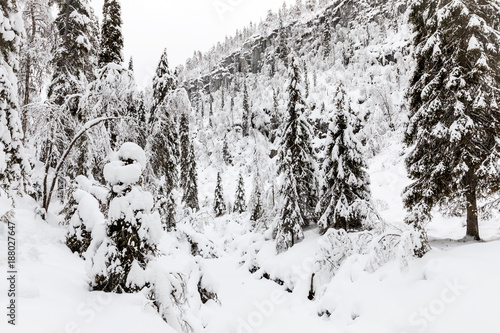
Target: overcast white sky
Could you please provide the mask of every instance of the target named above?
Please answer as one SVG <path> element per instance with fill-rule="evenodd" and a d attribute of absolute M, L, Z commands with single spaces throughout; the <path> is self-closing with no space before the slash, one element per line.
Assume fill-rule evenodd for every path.
<path fill-rule="evenodd" d="M 295 0 L 121 0 L 122 7 L 123 31 L 125 43 L 124 55 L 127 63 L 130 56 L 133 56 L 137 82 L 140 87 L 146 86 L 152 78 L 163 49 L 167 48 L 170 64 L 172 68 L 180 64 L 184 64 L 186 59 L 191 56 L 195 50 L 205 51 L 219 41 L 223 41 L 226 35 L 233 35 L 236 29 L 244 27 L 251 21 L 256 22 L 265 17 L 269 8 L 276 12 L 284 1 L 288 4 L 295 3 Z M 91 0 L 97 15 L 101 17 L 103 0 Z"/>

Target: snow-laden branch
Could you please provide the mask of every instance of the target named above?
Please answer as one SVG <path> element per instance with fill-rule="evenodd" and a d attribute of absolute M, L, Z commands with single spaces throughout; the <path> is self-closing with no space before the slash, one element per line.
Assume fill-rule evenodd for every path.
<path fill-rule="evenodd" d="M 44 192 L 43 207 L 45 211 L 45 214 L 47 214 L 53 192 L 57 181 L 58 175 L 64 164 L 72 149 L 76 143 L 87 131 L 101 123 L 106 121 L 120 119 L 119 117 L 101 117 L 89 121 L 83 125 L 83 127 L 76 133 L 69 146 L 64 152 L 55 169 L 55 172 L 51 182 L 50 189 L 47 193 L 48 170 L 47 169 L 44 181 Z"/>

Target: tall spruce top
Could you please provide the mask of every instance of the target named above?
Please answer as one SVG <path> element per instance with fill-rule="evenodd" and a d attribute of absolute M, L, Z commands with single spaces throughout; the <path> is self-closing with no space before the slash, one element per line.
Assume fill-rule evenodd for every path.
<path fill-rule="evenodd" d="M 103 20 L 101 32 L 101 41 L 99 59 L 99 67 L 102 67 L 110 63 L 120 64 L 124 61 L 122 53 L 124 41 L 122 34 L 122 29 L 121 6 L 119 0 L 105 0 L 103 7 Z"/>

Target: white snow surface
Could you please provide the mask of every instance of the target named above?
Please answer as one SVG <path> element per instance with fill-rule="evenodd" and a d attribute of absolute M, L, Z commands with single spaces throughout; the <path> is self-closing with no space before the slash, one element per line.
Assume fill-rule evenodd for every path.
<path fill-rule="evenodd" d="M 314 260 L 319 247 L 319 235 L 315 226 L 305 230 L 305 239 L 286 252 L 276 256 L 275 243 L 267 236 L 248 232 L 248 214 L 226 216 L 216 219 L 209 217 L 209 212 L 200 212 L 207 220 L 194 228 L 185 223 L 183 229 L 194 236 L 196 230 L 208 240 L 219 258 L 194 258 L 182 249 L 186 246 L 171 234 L 164 233 L 158 247 L 164 255 L 154 262 L 148 274 L 138 270 L 133 279 L 140 280 L 146 274 L 162 281 L 171 281 L 160 291 L 167 294 L 178 279 L 172 272 L 181 272 L 187 284 L 191 317 L 185 317 L 201 332 L 215 333 L 256 332 L 260 333 L 347 332 L 413 333 L 472 332 L 497 332 L 500 322 L 497 312 L 500 307 L 500 263 L 498 259 L 500 248 L 500 225 L 497 214 L 491 221 L 480 220 L 480 229 L 483 242 L 459 242 L 465 233 L 464 218 L 445 218 L 436 212 L 432 222 L 426 227 L 434 248 L 421 259 L 410 260 L 407 269 L 402 271 L 399 261 L 392 261 L 373 271 L 365 269 L 366 258 L 358 255 L 347 256 L 321 294 L 312 301 L 308 299 Z M 105 332 L 179 332 L 179 325 L 171 319 L 168 325 L 151 306 L 143 294 L 109 294 L 89 291 L 85 262 L 64 245 L 65 228 L 48 224 L 35 216 L 34 209 L 36 205 L 31 199 L 19 199 L 16 204 L 18 281 L 18 323 L 16 327 L 8 326 L 5 319 L 0 321 L 0 332 L 47 333 L 72 332 L 98 333 Z M 400 193 L 409 184 L 404 167 L 401 144 L 393 143 L 369 162 L 374 202 L 387 224 L 395 228 L 402 227 L 405 214 Z M 217 293 L 219 302 L 210 301 L 200 308 L 200 300 L 194 297 L 198 272 L 203 272 L 202 284 Z M 10 208 L 11 202 L 2 197 L 0 201 L 0 217 Z M 0 271 L 5 272 L 7 263 L 6 251 L 0 251 Z M 0 244 L 6 244 L 6 224 L 0 222 Z M 248 271 L 252 262 L 244 261 L 252 256 L 260 269 L 253 274 Z M 6 291 L 7 279 L 1 278 L 0 290 Z M 1 292 L 0 304 L 7 304 L 6 292 Z M 228 178 L 236 175 L 237 168 L 226 173 Z M 272 280 L 283 280 L 283 286 Z"/>

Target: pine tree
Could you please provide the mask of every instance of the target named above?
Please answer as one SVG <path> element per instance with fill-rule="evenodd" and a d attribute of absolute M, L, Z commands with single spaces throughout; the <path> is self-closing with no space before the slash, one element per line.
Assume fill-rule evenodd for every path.
<path fill-rule="evenodd" d="M 234 101 L 234 97 L 235 96 L 231 95 L 230 104 L 230 109 L 231 121 L 231 125 L 234 126 L 234 109 L 235 105 Z"/>
<path fill-rule="evenodd" d="M 177 185 L 178 179 L 177 164 L 180 158 L 179 140 L 178 135 L 175 116 L 172 112 L 171 104 L 177 104 L 177 97 L 174 93 L 177 86 L 177 79 L 171 72 L 169 68 L 166 50 L 165 50 L 159 62 L 153 82 L 153 99 L 150 114 L 150 121 L 152 128 L 148 138 L 148 151 L 150 158 L 150 173 L 158 179 L 165 177 L 165 192 L 167 196 Z"/>
<path fill-rule="evenodd" d="M 180 186 L 184 189 L 188 181 L 188 165 L 189 161 L 188 158 L 190 146 L 190 136 L 189 123 L 189 119 L 187 114 L 182 114 L 180 119 L 179 128 L 180 152 L 180 159 L 179 163 L 181 172 L 180 175 Z"/>
<path fill-rule="evenodd" d="M 318 210 L 321 215 L 318 223 L 322 234 L 330 228 L 349 230 L 353 229 L 360 230 L 366 217 L 366 213 L 371 207 L 371 196 L 369 188 L 370 181 L 367 171 L 367 166 L 362 153 L 362 146 L 353 131 L 356 119 L 351 107 L 350 101 L 341 87 L 337 90 L 336 111 L 334 119 L 329 126 L 325 158 L 323 165 L 324 184 L 321 198 L 318 205 Z"/>
<path fill-rule="evenodd" d="M 129 60 L 128 66 L 128 70 L 133 73 L 134 72 L 134 68 L 133 57 L 131 56 Z"/>
<path fill-rule="evenodd" d="M 223 193 L 222 182 L 220 172 L 217 175 L 217 183 L 214 196 L 214 204 L 213 209 L 216 217 L 219 217 L 225 214 L 226 210 L 226 207 Z"/>
<path fill-rule="evenodd" d="M 246 80 L 244 81 L 243 100 L 243 109 L 242 124 L 242 128 L 243 136 L 248 136 L 249 134 L 249 127 L 250 109 L 248 93 L 247 87 Z"/>
<path fill-rule="evenodd" d="M 21 19 L 17 13 L 17 8 L 14 1 L 8 0 L 0 3 L 0 35 L 0 130 L 0 189 L 7 190 L 16 188 L 21 191 L 21 186 L 29 168 L 22 143 L 23 135 L 18 111 L 17 88 L 17 80 L 15 74 L 17 70 L 18 61 L 18 57 L 17 53 L 23 32 Z"/>
<path fill-rule="evenodd" d="M 175 212 L 176 208 L 175 202 L 172 191 L 167 185 L 164 176 L 156 183 L 155 190 L 156 193 L 155 198 L 155 210 L 159 212 L 161 219 L 161 224 L 164 230 L 171 231 L 175 228 L 176 224 L 176 216 Z"/>
<path fill-rule="evenodd" d="M 322 41 L 323 53 L 323 58 L 326 59 L 330 56 L 331 50 L 331 30 L 330 23 L 326 18 L 323 27 Z"/>
<path fill-rule="evenodd" d="M 253 187 L 252 194 L 250 200 L 250 206 L 252 207 L 251 211 L 251 215 L 250 219 L 252 223 L 252 227 L 255 229 L 263 215 L 264 211 L 261 198 L 262 194 L 262 180 L 260 176 L 260 172 L 259 169 L 261 165 L 260 155 L 257 149 L 254 151 L 253 164 L 253 174 L 254 172 L 253 181 Z"/>
<path fill-rule="evenodd" d="M 304 71 L 304 84 L 305 94 L 305 98 L 308 98 L 309 96 L 309 78 L 308 74 L 307 65 L 305 61 L 304 61 L 303 65 Z"/>
<path fill-rule="evenodd" d="M 278 113 L 279 102 L 278 98 L 278 94 L 276 90 L 276 89 L 273 88 L 273 114 L 276 116 Z"/>
<path fill-rule="evenodd" d="M 482 0 L 440 1 L 421 0 L 412 7 L 410 20 L 414 28 L 417 66 L 410 83 L 410 119 L 404 142 L 412 148 L 406 162 L 408 173 L 415 182 L 405 189 L 404 198 L 405 205 L 410 211 L 406 222 L 421 226 L 429 218 L 432 207 L 454 204 L 461 205 L 467 216 L 467 236 L 480 240 L 478 224 L 477 200 L 499 189 L 500 175 L 498 164 L 500 153 L 500 93 L 500 52 L 498 47 L 500 40 L 499 22 L 500 12 L 495 2 Z"/>
<path fill-rule="evenodd" d="M 121 64 L 123 61 L 123 57 L 122 53 L 124 41 L 123 40 L 122 31 L 121 6 L 119 0 L 105 0 L 103 6 L 103 20 L 101 32 L 99 59 L 99 67 L 101 68 L 109 63 Z"/>
<path fill-rule="evenodd" d="M 94 290 L 109 292 L 135 292 L 145 287 L 145 278 L 136 278 L 142 275 L 149 261 L 155 256 L 159 239 L 161 235 L 161 227 L 159 215 L 153 212 L 153 198 L 151 194 L 143 190 L 139 185 L 146 162 L 145 152 L 138 146 L 132 143 L 125 143 L 104 168 L 104 175 L 113 192 L 109 206 L 108 218 L 106 222 L 106 235 L 93 258 L 91 273 L 92 277 L 91 286 Z"/>
<path fill-rule="evenodd" d="M 169 67 L 168 58 L 166 48 L 162 55 L 159 63 L 157 67 L 155 75 L 153 79 L 153 98 L 151 110 L 150 115 L 150 119 L 153 120 L 157 109 L 165 100 L 168 94 L 177 88 L 177 79 L 171 71 Z"/>
<path fill-rule="evenodd" d="M 262 218 L 263 212 L 261 200 L 261 194 L 259 190 L 258 190 L 254 193 L 255 197 L 255 204 L 252 210 L 252 213 L 250 219 L 252 222 L 253 227 L 256 227 L 257 222 Z"/>
<path fill-rule="evenodd" d="M 224 137 L 222 152 L 222 154 L 223 160 L 226 165 L 232 165 L 233 163 L 233 158 L 229 150 L 229 148 L 226 137 Z"/>
<path fill-rule="evenodd" d="M 285 28 L 284 28 L 282 19 L 280 17 L 278 31 L 277 39 L 278 37 L 277 46 L 277 53 L 279 57 L 283 62 L 286 68 L 287 66 L 288 68 L 288 56 L 289 52 L 287 38 L 287 34 Z"/>
<path fill-rule="evenodd" d="M 182 200 L 188 208 L 195 211 L 199 210 L 198 194 L 197 179 L 197 174 L 196 157 L 194 152 L 194 148 L 192 143 L 190 143 L 189 148 L 189 152 L 187 158 L 187 174 L 186 181 L 183 187 L 184 191 Z"/>
<path fill-rule="evenodd" d="M 165 192 L 168 193 L 176 187 L 178 183 L 178 178 L 177 165 L 178 161 L 177 156 L 177 140 L 176 127 L 169 114 L 166 106 L 162 104 L 155 114 L 155 119 L 153 122 L 153 127 L 148 138 L 148 148 L 150 163 L 150 173 L 157 179 L 165 178 Z"/>
<path fill-rule="evenodd" d="M 83 78 L 90 82 L 93 78 L 93 71 L 96 67 L 96 63 L 98 31 L 97 20 L 87 0 L 57 0 L 55 1 L 59 6 L 59 13 L 55 21 L 55 25 L 58 32 L 58 37 L 57 46 L 54 57 L 52 61 L 54 68 L 52 79 L 48 88 L 48 97 L 50 101 L 58 105 L 62 105 L 67 103 L 69 111 L 75 116 L 78 111 L 79 97 L 74 97 L 82 93 L 84 82 L 80 81 Z"/>
<path fill-rule="evenodd" d="M 238 182 L 237 190 L 236 190 L 234 206 L 233 208 L 233 212 L 240 214 L 246 211 L 247 207 L 246 206 L 245 194 L 244 189 L 244 183 L 242 175 L 240 171 Z"/>
<path fill-rule="evenodd" d="M 287 105 L 288 116 L 281 142 L 278 157 L 278 171 L 283 178 L 283 182 L 280 193 L 283 198 L 283 205 L 277 227 L 276 245 L 278 252 L 284 251 L 294 245 L 295 241 L 303 237 L 302 227 L 307 225 L 315 219 L 314 211 L 317 201 L 317 181 L 315 177 L 315 163 L 311 143 L 313 133 L 309 122 L 304 113 L 306 106 L 299 87 L 301 82 L 298 64 L 295 56 L 291 55 L 289 61 L 288 107 Z"/>
<path fill-rule="evenodd" d="M 222 84 L 221 87 L 221 111 L 224 112 L 225 104 L 225 93 L 224 84 Z"/>

